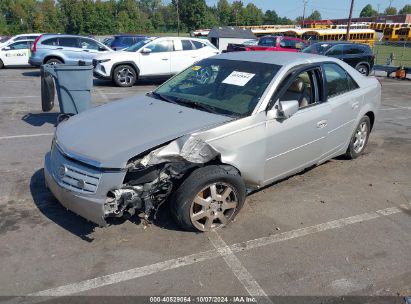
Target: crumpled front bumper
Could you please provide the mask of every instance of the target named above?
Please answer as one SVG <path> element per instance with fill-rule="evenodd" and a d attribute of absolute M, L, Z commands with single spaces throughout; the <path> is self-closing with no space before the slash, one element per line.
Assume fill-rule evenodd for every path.
<path fill-rule="evenodd" d="M 113 172 L 103 173 L 100 180 L 96 193 L 92 194 L 86 194 L 80 193 L 67 189 L 61 181 L 58 171 L 61 165 L 80 166 L 83 171 L 87 168 L 80 165 L 67 159 L 58 152 L 53 150 L 45 155 L 44 169 L 45 181 L 47 186 L 56 198 L 63 206 L 84 218 L 97 224 L 100 226 L 106 226 L 104 207 L 106 200 L 108 191 L 122 183 L 125 173 L 123 172 Z"/>

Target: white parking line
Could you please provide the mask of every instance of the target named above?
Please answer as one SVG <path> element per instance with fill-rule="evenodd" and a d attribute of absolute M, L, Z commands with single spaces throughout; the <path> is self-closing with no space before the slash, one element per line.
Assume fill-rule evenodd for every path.
<path fill-rule="evenodd" d="M 411 204 L 404 204 L 399 207 L 392 207 L 349 217 L 282 233 L 266 237 L 259 238 L 231 245 L 218 247 L 215 249 L 189 255 L 183 257 L 115 273 L 95 278 L 28 294 L 29 300 L 23 296 L 13 298 L 3 303 L 11 304 L 28 302 L 33 303 L 37 303 L 46 301 L 54 297 L 59 297 L 71 295 L 109 285 L 115 284 L 161 272 L 186 266 L 220 257 L 230 256 L 234 253 L 269 245 L 275 243 L 303 237 L 325 231 L 337 229 L 358 223 L 395 214 L 404 212 L 404 209 L 410 210 Z M 253 292 L 258 292 L 255 286 L 250 285 L 249 289 Z M 228 262 L 233 262 L 231 257 Z M 240 270 L 235 270 L 241 272 L 241 267 Z"/>
<path fill-rule="evenodd" d="M 0 96 L 0 99 L 9 99 L 24 98 L 41 98 L 41 96 Z"/>
<path fill-rule="evenodd" d="M 217 232 L 211 232 L 208 237 L 210 241 L 223 258 L 233 273 L 242 284 L 245 289 L 246 289 L 250 296 L 257 297 L 264 297 L 258 300 L 262 303 L 272 303 L 263 289 L 258 283 L 247 269 L 243 265 L 239 259 L 235 256 L 233 252 L 230 248 L 220 236 Z"/>
<path fill-rule="evenodd" d="M 41 133 L 37 134 L 32 134 L 22 135 L 6 136 L 0 137 L 0 140 L 12 139 L 19 138 L 28 138 L 32 137 L 47 136 L 51 136 L 55 134 L 53 133 Z"/>

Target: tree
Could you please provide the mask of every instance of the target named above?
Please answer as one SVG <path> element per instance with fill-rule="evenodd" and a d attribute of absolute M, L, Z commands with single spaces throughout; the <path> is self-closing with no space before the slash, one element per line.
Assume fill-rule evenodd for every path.
<path fill-rule="evenodd" d="M 372 8 L 371 4 L 367 4 L 361 11 L 360 13 L 360 17 L 370 17 L 377 16 L 378 14 L 378 12 Z"/>
<path fill-rule="evenodd" d="M 179 0 L 179 5 L 180 19 L 182 23 L 186 26 L 189 31 L 200 28 L 204 28 L 208 22 L 207 19 L 207 6 L 204 0 Z"/>
<path fill-rule="evenodd" d="M 236 1 L 234 1 L 231 6 L 231 12 L 230 21 L 230 25 L 243 25 L 245 22 L 244 13 L 244 9 L 243 2 L 240 0 Z"/>
<path fill-rule="evenodd" d="M 320 20 L 322 19 L 321 15 L 319 11 L 316 10 L 312 12 L 312 14 L 307 17 L 307 20 Z"/>
<path fill-rule="evenodd" d="M 81 1 L 73 0 L 60 0 L 59 3 L 62 17 L 62 21 L 65 25 L 64 31 L 69 34 L 79 34 L 83 29 L 83 22 L 82 3 Z"/>
<path fill-rule="evenodd" d="M 394 7 L 387 7 L 384 12 L 385 15 L 396 15 L 397 13 L 397 9 Z"/>
<path fill-rule="evenodd" d="M 231 12 L 231 7 L 227 0 L 219 0 L 217 4 L 216 12 L 217 14 L 217 18 L 220 25 L 229 25 Z"/>
<path fill-rule="evenodd" d="M 263 23 L 269 25 L 274 25 L 279 23 L 279 18 L 275 10 L 267 10 L 264 15 L 264 19 Z"/>
<path fill-rule="evenodd" d="M 408 4 L 404 6 L 399 12 L 399 14 L 411 14 L 411 5 L 408 5 Z"/>
<path fill-rule="evenodd" d="M 261 10 L 262 9 L 257 8 L 253 3 L 248 3 L 244 10 L 244 25 L 261 25 L 263 22 L 263 14 Z"/>

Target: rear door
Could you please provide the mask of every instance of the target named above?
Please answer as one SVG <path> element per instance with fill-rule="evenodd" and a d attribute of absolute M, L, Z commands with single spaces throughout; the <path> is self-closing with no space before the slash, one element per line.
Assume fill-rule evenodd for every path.
<path fill-rule="evenodd" d="M 198 52 L 195 47 L 189 39 L 178 39 L 174 41 L 174 50 L 171 54 L 170 61 L 171 59 L 171 74 L 175 74 L 180 72 L 191 65 L 198 60 Z"/>
<path fill-rule="evenodd" d="M 98 42 L 88 38 L 79 38 L 79 45 L 82 52 L 82 55 L 83 59 L 86 63 L 87 64 L 91 64 L 93 59 L 98 55 L 109 51 L 108 50 L 104 45 L 98 43 Z"/>
<path fill-rule="evenodd" d="M 17 66 L 21 66 L 28 65 L 28 60 L 30 53 L 30 44 L 26 41 L 18 41 L 11 44 L 6 47 L 3 47 L 3 51 L 4 65 Z"/>
<path fill-rule="evenodd" d="M 347 44 L 343 46 L 344 60 L 345 62 L 353 67 L 357 67 L 355 66 L 360 62 L 368 61 L 365 57 L 364 50 L 358 46 L 353 44 Z"/>
<path fill-rule="evenodd" d="M 79 38 L 77 37 L 59 37 L 58 40 L 58 47 L 54 49 L 56 49 L 60 51 L 64 54 L 64 59 L 66 64 L 78 64 L 78 61 L 83 60 L 83 56 L 82 51 L 79 46 Z"/>
<path fill-rule="evenodd" d="M 363 95 L 358 85 L 348 73 L 342 67 L 335 63 L 324 63 L 323 69 L 326 86 L 326 97 L 332 113 L 332 117 L 329 121 L 329 127 L 325 151 L 325 156 L 334 154 L 344 148 L 344 146 L 351 137 L 355 122 L 356 119 L 359 113 L 359 110 L 363 101 Z"/>

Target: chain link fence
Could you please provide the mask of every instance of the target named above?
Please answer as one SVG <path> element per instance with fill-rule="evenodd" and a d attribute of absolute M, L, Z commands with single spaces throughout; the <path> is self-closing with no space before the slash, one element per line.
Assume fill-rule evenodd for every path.
<path fill-rule="evenodd" d="M 375 56 L 375 64 L 378 65 L 399 67 L 402 66 L 402 67 L 411 68 L 411 41 L 377 41 L 373 47 L 373 51 Z"/>

